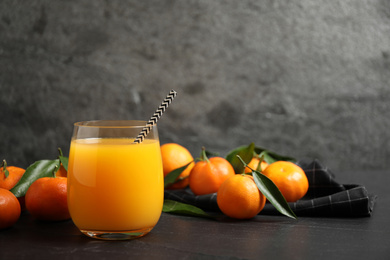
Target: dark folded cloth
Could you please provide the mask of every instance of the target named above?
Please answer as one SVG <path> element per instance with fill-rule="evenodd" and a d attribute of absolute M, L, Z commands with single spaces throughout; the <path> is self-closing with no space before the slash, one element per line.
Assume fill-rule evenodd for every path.
<path fill-rule="evenodd" d="M 301 160 L 296 163 L 305 171 L 309 181 L 309 189 L 305 197 L 298 201 L 293 203 L 289 203 L 290 208 L 294 211 L 297 216 L 326 217 L 362 217 L 371 216 L 375 202 L 377 196 L 373 194 L 369 194 L 364 186 L 353 184 L 340 184 L 335 181 L 335 176 L 328 168 L 324 166 L 317 160 Z M 216 199 L 216 193 L 206 195 L 196 196 L 188 188 L 180 190 L 165 190 L 165 199 L 169 199 L 196 206 L 206 211 L 219 211 Z M 260 214 L 269 215 L 281 215 L 272 204 L 267 203 Z"/>

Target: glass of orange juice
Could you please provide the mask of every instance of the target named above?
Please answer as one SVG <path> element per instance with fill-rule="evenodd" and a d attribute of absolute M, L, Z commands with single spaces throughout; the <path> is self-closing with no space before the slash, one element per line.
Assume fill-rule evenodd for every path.
<path fill-rule="evenodd" d="M 98 120 L 100 121 L 88 121 L 75 123 L 70 147 L 68 169 L 68 206 L 72 220 L 82 233 L 93 238 L 109 240 L 122 240 L 140 237 L 150 232 L 157 223 L 162 211 L 164 187 L 162 163 L 157 126 L 153 127 L 142 143 L 134 144 L 134 139 L 147 123 L 143 121 L 124 120 L 120 121 Z"/>

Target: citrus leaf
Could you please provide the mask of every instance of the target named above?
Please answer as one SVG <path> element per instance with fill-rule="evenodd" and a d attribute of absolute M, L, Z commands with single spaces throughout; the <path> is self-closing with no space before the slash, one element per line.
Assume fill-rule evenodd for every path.
<path fill-rule="evenodd" d="M 195 206 L 171 200 L 164 200 L 163 209 L 162 211 L 166 213 L 176 214 L 180 215 L 191 216 L 209 218 L 214 218 L 208 214 L 201 209 Z"/>
<path fill-rule="evenodd" d="M 164 178 L 164 188 L 166 188 L 175 183 L 177 178 L 180 176 L 180 175 L 192 162 L 189 163 L 181 167 L 174 170 L 167 174 Z"/>
<path fill-rule="evenodd" d="M 63 156 L 59 156 L 59 159 L 62 165 L 65 169 L 67 172 L 68 170 L 68 158 Z"/>
<path fill-rule="evenodd" d="M 219 153 L 218 152 L 214 152 L 206 150 L 205 149 L 206 156 L 209 157 L 219 156 Z"/>
<path fill-rule="evenodd" d="M 270 164 L 276 161 L 288 161 L 295 162 L 296 160 L 295 158 L 288 156 L 281 155 L 277 153 L 270 151 L 261 147 L 256 146 L 254 150 L 256 154 L 257 154 L 260 156 L 264 156 L 264 161 L 265 161 L 269 164 Z"/>
<path fill-rule="evenodd" d="M 281 213 L 291 218 L 295 219 L 297 218 L 294 212 L 292 211 L 287 202 L 280 191 L 277 187 L 269 178 L 257 171 L 253 171 L 252 174 L 256 185 L 261 192 L 276 209 Z"/>
<path fill-rule="evenodd" d="M 249 144 L 251 145 L 246 146 L 242 146 L 235 149 L 228 153 L 227 157 L 226 155 L 226 160 L 230 162 L 234 169 L 236 174 L 241 174 L 244 170 L 245 166 L 237 156 L 238 154 L 247 165 L 250 162 L 253 157 L 255 147 L 254 143 Z"/>
<path fill-rule="evenodd" d="M 57 159 L 53 160 L 43 160 L 37 161 L 28 167 L 20 180 L 10 191 L 17 197 L 23 197 L 26 193 L 31 184 L 38 179 L 44 177 L 48 177 L 52 176 L 54 171 L 58 168 L 60 167 L 60 161 Z"/>

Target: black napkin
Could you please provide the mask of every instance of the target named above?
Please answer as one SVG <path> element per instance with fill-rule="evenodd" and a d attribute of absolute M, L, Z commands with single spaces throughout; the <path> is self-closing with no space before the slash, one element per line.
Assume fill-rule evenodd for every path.
<path fill-rule="evenodd" d="M 364 186 L 355 184 L 340 184 L 335 181 L 335 176 L 328 168 L 324 166 L 317 160 L 301 160 L 296 163 L 305 171 L 308 178 L 309 184 L 309 189 L 305 197 L 298 201 L 293 203 L 289 203 L 290 208 L 294 211 L 297 216 L 326 217 L 362 217 L 371 216 L 377 195 L 369 194 Z M 165 190 L 165 199 L 169 199 L 196 206 L 206 211 L 219 211 L 216 199 L 217 193 L 198 196 L 194 195 L 189 188 L 178 190 Z M 272 204 L 267 203 L 260 214 L 269 215 L 281 215 Z"/>

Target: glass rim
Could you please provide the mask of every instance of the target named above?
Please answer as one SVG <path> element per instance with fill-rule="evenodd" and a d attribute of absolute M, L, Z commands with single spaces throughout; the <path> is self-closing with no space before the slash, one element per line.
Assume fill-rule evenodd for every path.
<path fill-rule="evenodd" d="M 76 122 L 72 125 L 79 127 L 96 128 L 142 128 L 146 126 L 147 122 L 148 121 L 140 120 L 90 120 L 88 121 L 82 121 Z"/>

